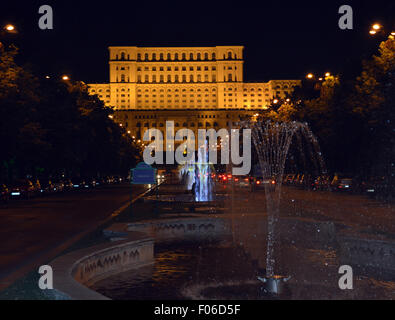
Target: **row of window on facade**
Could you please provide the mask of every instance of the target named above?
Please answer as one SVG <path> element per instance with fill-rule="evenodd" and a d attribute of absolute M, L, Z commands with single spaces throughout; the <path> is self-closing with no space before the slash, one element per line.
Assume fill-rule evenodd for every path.
<path fill-rule="evenodd" d="M 156 115 L 146 115 L 148 116 L 142 115 L 134 116 L 134 119 L 156 119 Z M 216 115 L 209 115 L 205 114 L 207 115 L 197 115 L 197 119 L 198 118 L 215 118 L 213 119 L 218 118 L 220 117 Z M 124 115 L 123 119 L 128 119 L 128 115 Z"/>
<path fill-rule="evenodd" d="M 137 61 L 162 61 L 166 60 L 171 61 L 179 60 L 178 61 L 182 60 L 186 61 L 187 60 L 191 61 L 192 60 L 216 60 L 216 54 L 212 52 L 211 57 L 208 52 L 203 54 L 199 53 L 195 54 L 190 52 L 188 56 L 187 53 L 174 53 L 174 56 L 170 53 L 165 54 L 160 52 L 159 54 L 153 53 L 150 55 L 146 52 L 143 56 L 141 53 L 137 53 Z M 130 60 L 130 55 L 123 52 L 119 54 L 121 55 L 116 54 L 116 60 Z M 223 59 L 231 60 L 232 59 L 236 59 L 236 55 L 229 51 L 228 53 L 223 55 Z"/>
<path fill-rule="evenodd" d="M 193 99 L 189 99 L 191 100 L 182 100 L 181 102 L 184 103 L 195 103 L 195 100 Z M 145 100 L 145 103 L 151 103 L 156 104 L 158 101 L 156 100 L 151 100 L 153 101 L 147 100 Z M 176 103 L 178 103 L 181 101 L 176 97 L 174 101 Z M 200 99 L 196 100 L 196 103 L 202 103 L 202 101 L 203 100 Z M 143 103 L 143 100 L 137 100 L 137 103 Z M 160 103 L 165 103 L 165 101 L 163 100 L 159 100 L 159 104 Z M 168 99 L 170 100 L 167 100 L 168 103 L 172 103 L 173 101 L 173 100 Z M 207 98 L 204 102 L 208 103 L 210 102 Z M 216 99 L 213 99 L 212 102 L 215 103 L 216 103 Z M 123 102 L 125 102 L 125 100 L 120 101 Z"/>
<path fill-rule="evenodd" d="M 157 127 L 157 123 L 153 123 L 149 124 L 148 122 L 146 123 L 142 126 L 142 123 L 138 122 L 136 125 L 137 128 L 141 128 L 142 127 L 146 128 Z M 212 126 L 216 127 L 220 125 L 216 122 L 212 123 L 206 122 L 205 124 L 206 127 L 210 127 Z M 203 127 L 204 125 L 202 122 L 198 122 L 197 125 L 199 127 Z M 195 127 L 196 125 L 193 121 L 192 123 L 189 124 L 189 127 Z M 180 127 L 180 124 L 177 122 L 175 122 L 174 126 L 176 127 Z M 188 123 L 184 123 L 183 122 L 182 127 L 188 127 Z M 164 127 L 164 123 L 159 123 L 159 127 Z M 128 127 L 128 123 L 125 123 L 125 127 Z"/>
<path fill-rule="evenodd" d="M 166 66 L 166 71 L 187 71 L 188 68 L 190 72 L 191 71 L 195 71 L 195 66 L 190 66 L 188 67 L 184 66 L 180 67 L 176 66 L 174 68 L 170 66 Z M 151 68 L 145 65 L 144 70 L 145 71 L 165 71 L 165 67 L 161 66 L 162 67 L 153 67 Z M 200 66 L 196 66 L 196 71 L 200 71 L 205 70 L 203 71 L 208 71 L 210 70 L 209 66 L 204 66 L 203 68 Z M 237 70 L 237 69 L 236 65 L 235 67 L 230 66 L 226 69 L 231 70 Z M 143 71 L 143 67 L 137 67 L 137 72 Z M 212 71 L 216 71 L 216 66 L 212 66 L 211 69 Z M 125 70 L 125 68 L 121 66 L 120 70 Z M 226 70 L 225 66 L 224 69 Z M 118 71 L 118 66 L 117 69 Z"/>
<path fill-rule="evenodd" d="M 145 75 L 143 82 L 141 75 L 137 75 L 137 83 L 170 83 L 168 82 L 174 83 L 178 83 L 182 82 L 184 83 L 189 82 L 217 82 L 216 75 L 212 75 L 210 80 L 208 75 L 204 75 L 204 81 L 202 79 L 202 75 L 197 75 L 197 77 L 191 75 L 187 78 L 186 74 L 181 76 L 183 77 L 179 77 L 179 75 L 168 75 L 166 78 L 166 82 L 164 75 L 160 75 L 158 79 L 155 74 L 151 76 Z M 224 76 L 224 82 L 230 82 L 237 81 L 237 76 L 233 76 L 232 74 L 228 74 L 228 77 Z M 121 75 L 120 82 L 128 82 L 130 81 L 129 77 L 124 76 L 126 75 Z M 186 80 L 189 78 L 189 81 Z"/>
<path fill-rule="evenodd" d="M 188 90 L 184 88 L 183 89 L 179 89 L 177 88 L 175 89 L 174 90 L 174 92 L 180 92 L 180 91 L 184 92 L 188 91 L 192 92 L 196 91 L 197 92 L 201 92 L 202 90 L 203 89 L 197 88 L 199 89 L 194 89 L 192 88 Z M 159 91 L 160 92 L 164 92 L 165 90 L 166 89 L 160 89 L 158 90 L 154 88 L 154 89 L 151 90 L 147 89 L 143 90 L 141 89 L 137 89 L 138 94 L 139 93 L 144 91 L 145 92 L 155 92 Z M 205 90 L 204 88 L 204 92 L 208 92 L 210 91 L 207 87 Z M 216 88 L 212 88 L 211 92 L 216 92 Z M 168 89 L 165 91 L 170 92 L 172 92 L 173 90 L 172 89 Z"/>

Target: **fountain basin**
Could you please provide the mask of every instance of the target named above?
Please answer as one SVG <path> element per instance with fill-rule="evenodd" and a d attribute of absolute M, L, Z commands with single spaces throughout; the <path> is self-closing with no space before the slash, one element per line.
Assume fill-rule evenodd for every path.
<path fill-rule="evenodd" d="M 288 276 L 275 275 L 271 277 L 258 277 L 258 280 L 264 283 L 264 289 L 267 293 L 276 295 L 280 295 L 283 294 L 286 289 L 286 284 L 290 279 L 292 277 Z"/>
<path fill-rule="evenodd" d="M 147 203 L 151 203 L 156 204 L 159 210 L 162 210 L 168 208 L 172 210 L 182 210 L 187 209 L 191 212 L 194 212 L 196 208 L 207 207 L 220 207 L 224 205 L 225 200 L 229 199 L 229 197 L 223 194 L 217 194 L 213 195 L 212 199 L 203 201 L 196 201 L 195 197 L 191 194 L 181 194 L 169 195 L 161 195 L 144 197 L 143 201 Z"/>

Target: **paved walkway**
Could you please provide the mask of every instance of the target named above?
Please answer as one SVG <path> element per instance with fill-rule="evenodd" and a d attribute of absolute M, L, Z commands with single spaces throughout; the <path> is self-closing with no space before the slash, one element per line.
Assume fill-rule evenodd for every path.
<path fill-rule="evenodd" d="M 0 238 L 0 291 L 23 275 L 51 259 L 78 240 L 88 232 L 106 222 L 116 210 L 130 202 L 132 198 L 130 185 L 124 185 L 114 185 L 93 190 L 86 190 L 78 192 L 73 192 L 33 199 L 26 201 L 12 201 L 7 205 L 0 206 L 0 223 L 1 227 Z M 148 186 L 133 186 L 133 198 L 148 190 Z"/>

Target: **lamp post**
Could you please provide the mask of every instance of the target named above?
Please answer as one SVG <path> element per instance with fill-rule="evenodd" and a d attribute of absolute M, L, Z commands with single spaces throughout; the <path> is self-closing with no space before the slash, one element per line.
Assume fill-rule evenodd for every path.
<path fill-rule="evenodd" d="M 1 37 L 5 35 L 6 34 L 15 34 L 17 33 L 17 29 L 16 29 L 15 25 L 11 24 L 6 24 L 1 30 L 0 35 Z M 2 42 L 0 40 L 0 49 L 4 46 Z"/>

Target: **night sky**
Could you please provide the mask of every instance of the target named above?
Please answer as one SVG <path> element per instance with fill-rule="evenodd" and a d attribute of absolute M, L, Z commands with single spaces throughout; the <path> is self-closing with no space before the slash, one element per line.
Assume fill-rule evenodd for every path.
<path fill-rule="evenodd" d="M 395 1 L 349 1 L 323 0 L 311 2 L 303 1 L 204 1 L 133 1 L 84 1 L 24 1 L 16 0 L 1 4 L 0 15 L 0 24 L 13 23 L 18 27 L 19 33 L 6 40 L 16 42 L 21 49 L 21 61 L 34 63 L 37 72 L 53 75 L 68 74 L 75 80 L 81 80 L 89 83 L 108 82 L 108 46 L 114 45 L 147 46 L 194 46 L 245 45 L 244 58 L 245 62 L 244 73 L 245 81 L 266 81 L 270 79 L 297 79 L 303 77 L 309 72 L 321 74 L 327 71 L 340 72 L 343 67 L 371 52 L 377 47 L 380 37 L 371 37 L 368 33 L 371 24 L 377 21 L 390 29 L 394 26 Z M 338 28 L 338 8 L 343 4 L 350 4 L 354 10 L 354 30 L 343 31 Z M 50 4 L 54 11 L 54 30 L 42 30 L 38 29 L 39 5 Z"/>

